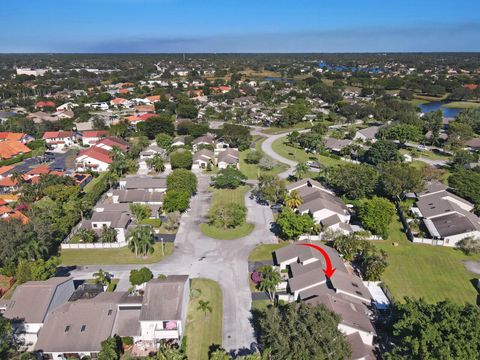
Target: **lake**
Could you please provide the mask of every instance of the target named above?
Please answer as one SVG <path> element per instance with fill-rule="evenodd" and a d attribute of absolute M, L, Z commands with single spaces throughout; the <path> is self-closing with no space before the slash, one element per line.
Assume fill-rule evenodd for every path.
<path fill-rule="evenodd" d="M 439 110 L 439 109 L 443 111 L 444 117 L 451 118 L 455 118 L 458 114 L 464 110 L 465 109 L 459 108 L 445 108 L 444 105 L 450 102 L 448 101 L 434 101 L 436 102 L 431 102 L 419 105 L 418 105 L 421 110 L 422 113 L 428 113 L 430 112 Z"/>

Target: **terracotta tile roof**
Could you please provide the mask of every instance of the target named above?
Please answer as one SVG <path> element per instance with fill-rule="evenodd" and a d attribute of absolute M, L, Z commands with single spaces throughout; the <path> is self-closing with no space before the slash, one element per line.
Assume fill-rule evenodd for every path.
<path fill-rule="evenodd" d="M 23 223 L 26 224 L 29 222 L 29 218 L 19 211 L 11 209 L 9 206 L 0 206 L 0 217 L 2 217 L 5 219 L 14 218 L 19 220 Z"/>
<path fill-rule="evenodd" d="M 122 98 L 116 98 L 111 101 L 113 105 L 114 104 L 121 104 L 125 102 L 127 102 L 127 100 Z"/>
<path fill-rule="evenodd" d="M 34 168 L 25 174 L 26 175 L 34 175 L 49 174 L 51 170 L 48 164 L 43 164 Z"/>
<path fill-rule="evenodd" d="M 73 137 L 73 132 L 71 131 L 48 131 L 44 133 L 42 139 L 46 139 L 63 138 Z"/>
<path fill-rule="evenodd" d="M 83 131 L 82 134 L 83 137 L 98 137 L 107 136 L 109 135 L 109 131 L 107 130 L 93 130 L 91 131 Z"/>
<path fill-rule="evenodd" d="M 9 141 L 11 140 L 7 141 L 0 142 L 0 158 L 7 159 L 11 158 L 17 155 L 31 152 L 31 149 L 29 148 L 19 141 Z"/>
<path fill-rule="evenodd" d="M 94 146 L 89 148 L 82 151 L 78 154 L 77 159 L 83 156 L 87 156 L 100 161 L 108 164 L 112 163 L 112 159 L 109 151 L 105 149 Z"/>
<path fill-rule="evenodd" d="M 50 107 L 54 107 L 56 106 L 54 102 L 52 101 L 39 101 L 38 103 L 37 101 L 36 108 Z"/>
<path fill-rule="evenodd" d="M 0 179 L 0 187 L 12 187 L 16 185 L 17 184 L 17 180 L 14 180 L 10 177 L 6 177 L 2 179 Z"/>
<path fill-rule="evenodd" d="M 95 145 L 97 147 L 103 144 L 112 147 L 117 147 L 124 151 L 128 151 L 129 143 L 121 139 L 114 137 L 107 137 L 98 141 Z"/>
<path fill-rule="evenodd" d="M 160 95 L 153 95 L 155 96 L 150 96 L 146 97 L 146 99 L 152 102 L 155 102 L 160 100 Z"/>
<path fill-rule="evenodd" d="M 4 132 L 0 132 L 0 140 L 12 140 L 19 141 L 27 134 L 23 133 L 5 132 Z"/>
<path fill-rule="evenodd" d="M 2 175 L 13 169 L 16 166 L 12 165 L 7 165 L 9 166 L 1 166 L 0 169 L 0 175 Z"/>

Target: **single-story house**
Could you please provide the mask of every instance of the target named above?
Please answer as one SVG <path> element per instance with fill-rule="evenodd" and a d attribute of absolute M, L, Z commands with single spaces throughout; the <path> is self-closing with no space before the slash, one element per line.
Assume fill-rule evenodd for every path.
<path fill-rule="evenodd" d="M 217 155 L 217 165 L 219 169 L 224 169 L 228 167 L 234 167 L 239 168 L 239 163 L 240 155 L 238 149 L 230 148 L 229 148 L 222 151 Z"/>

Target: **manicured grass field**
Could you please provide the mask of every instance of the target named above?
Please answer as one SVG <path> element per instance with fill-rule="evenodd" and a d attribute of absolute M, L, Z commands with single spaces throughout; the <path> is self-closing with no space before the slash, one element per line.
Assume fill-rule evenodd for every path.
<path fill-rule="evenodd" d="M 333 166 L 339 164 L 344 164 L 345 162 L 341 160 L 332 158 L 327 156 L 321 155 L 310 154 L 301 149 L 295 148 L 286 144 L 285 142 L 285 138 L 280 138 L 272 143 L 272 149 L 280 155 L 291 160 L 301 162 L 305 162 L 310 160 L 317 161 L 321 164 L 328 167 Z"/>
<path fill-rule="evenodd" d="M 192 279 L 191 289 L 198 289 L 202 293 L 196 298 L 191 298 L 189 305 L 186 328 L 187 346 L 187 354 L 189 359 L 207 360 L 209 348 L 213 344 L 218 345 L 222 345 L 222 309 L 223 303 L 221 287 L 216 282 L 206 279 Z M 198 310 L 199 300 L 208 301 L 212 308 L 212 312 L 205 315 L 201 310 Z"/>
<path fill-rule="evenodd" d="M 290 132 L 294 130 L 299 130 L 308 129 L 312 127 L 312 125 L 309 121 L 306 121 L 295 124 L 295 126 L 286 128 L 276 127 L 275 126 L 266 128 L 267 129 L 262 130 L 262 133 L 269 134 L 277 134 L 285 132 Z"/>
<path fill-rule="evenodd" d="M 148 264 L 161 261 L 164 257 L 162 254 L 161 243 L 156 243 L 154 246 L 154 253 L 150 254 L 147 258 L 138 257 L 126 247 L 115 249 L 63 249 L 60 256 L 61 264 L 66 266 L 75 265 L 105 265 L 128 264 Z M 165 256 L 172 254 L 174 249 L 174 243 L 165 243 Z"/>
<path fill-rule="evenodd" d="M 419 106 L 420 105 L 429 103 L 429 101 L 420 99 L 414 99 L 410 101 L 408 101 L 412 104 L 416 106 Z"/>
<path fill-rule="evenodd" d="M 240 170 L 250 179 L 258 179 L 259 175 L 266 174 L 275 175 L 280 173 L 286 170 L 287 166 L 281 163 L 277 162 L 277 166 L 275 166 L 272 170 L 268 171 L 264 171 L 259 168 L 256 164 L 249 164 L 245 162 L 246 156 L 250 150 L 245 150 L 240 153 Z M 256 151 L 260 153 L 264 157 L 269 157 L 261 150 L 261 145 L 265 138 L 258 138 L 255 144 Z"/>
<path fill-rule="evenodd" d="M 289 243 L 287 242 L 282 242 L 278 244 L 265 244 L 259 245 L 251 252 L 249 256 L 249 260 L 250 262 L 259 261 L 265 261 L 272 260 L 272 252 L 281 248 L 289 245 Z"/>
<path fill-rule="evenodd" d="M 245 236 L 252 232 L 254 228 L 253 224 L 246 223 L 233 229 L 220 229 L 206 223 L 204 223 L 199 226 L 203 234 L 209 237 L 220 240 L 234 240 Z M 242 186 L 233 190 L 228 189 L 214 190 L 212 198 L 211 207 L 212 208 L 219 205 L 223 205 L 231 203 L 236 203 L 241 205 L 245 205 L 245 195 L 249 188 L 248 186 Z"/>
<path fill-rule="evenodd" d="M 476 303 L 478 293 L 470 281 L 477 276 L 466 270 L 463 264 L 464 260 L 480 260 L 480 255 L 466 256 L 461 251 L 445 247 L 410 243 L 403 232 L 401 224 L 397 218 L 390 226 L 390 237 L 386 241 L 373 241 L 377 247 L 386 251 L 389 255 L 388 260 L 389 264 L 382 278 L 396 300 L 401 300 L 406 296 L 418 298 L 422 297 L 429 302 L 435 302 L 448 299 L 461 304 L 466 302 Z M 394 241 L 399 246 L 393 246 Z"/>
<path fill-rule="evenodd" d="M 465 109 L 480 108 L 480 102 L 472 102 L 454 101 L 456 102 L 451 102 L 444 105 L 445 108 L 456 108 Z"/>

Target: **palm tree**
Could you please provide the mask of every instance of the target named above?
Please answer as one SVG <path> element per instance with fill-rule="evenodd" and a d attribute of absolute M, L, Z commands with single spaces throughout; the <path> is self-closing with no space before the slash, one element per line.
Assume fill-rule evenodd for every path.
<path fill-rule="evenodd" d="M 295 209 L 299 207 L 303 204 L 303 200 L 301 196 L 299 195 L 298 191 L 294 190 L 293 190 L 286 196 L 285 201 L 285 205 L 290 208 L 293 209 Z"/>
<path fill-rule="evenodd" d="M 44 242 L 31 239 L 20 252 L 21 256 L 29 260 L 35 261 L 44 257 L 48 252 L 48 250 Z"/>
<path fill-rule="evenodd" d="M 151 158 L 146 160 L 147 165 L 156 172 L 161 172 L 165 171 L 165 166 L 163 158 L 158 154 L 156 154 Z"/>
<path fill-rule="evenodd" d="M 258 269 L 258 270 L 262 277 L 262 279 L 258 285 L 259 290 L 264 291 L 267 293 L 272 303 L 274 302 L 277 287 L 281 280 L 280 274 L 271 266 L 265 265 Z"/>
<path fill-rule="evenodd" d="M 111 279 L 112 275 L 106 271 L 99 269 L 98 271 L 93 274 L 93 276 L 95 279 L 97 284 L 102 284 L 103 286 L 107 286 L 111 281 Z"/>
<path fill-rule="evenodd" d="M 299 179 L 303 179 L 306 175 L 309 169 L 308 165 L 304 162 L 299 162 L 296 166 L 294 174 Z"/>
<path fill-rule="evenodd" d="M 111 243 L 116 242 L 117 232 L 114 228 L 110 227 L 104 226 L 102 230 L 101 237 L 101 241 L 105 243 Z"/>
<path fill-rule="evenodd" d="M 128 246 L 131 250 L 135 252 L 137 258 L 140 250 L 144 257 L 147 257 L 148 253 L 153 253 L 154 249 L 153 245 L 154 243 L 154 237 L 153 230 L 151 226 L 137 226 L 129 231 L 128 242 Z"/>
<path fill-rule="evenodd" d="M 199 310 L 203 312 L 206 320 L 207 317 L 207 314 L 212 312 L 213 311 L 212 306 L 211 306 L 209 301 L 199 300 L 199 305 L 197 308 L 197 310 Z"/>

